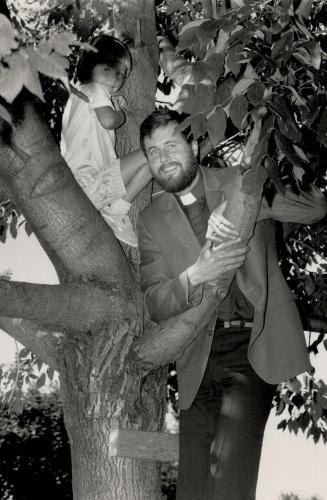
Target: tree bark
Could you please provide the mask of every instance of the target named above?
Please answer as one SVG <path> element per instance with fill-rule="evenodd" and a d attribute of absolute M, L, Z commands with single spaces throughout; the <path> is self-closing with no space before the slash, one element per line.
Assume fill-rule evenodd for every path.
<path fill-rule="evenodd" d="M 124 296 L 122 289 L 117 287 L 102 289 L 91 284 L 75 283 L 67 283 L 60 285 L 44 285 L 2 280 L 0 284 L 0 293 L 1 299 L 0 312 L 3 316 L 14 317 L 19 317 L 36 321 L 41 324 L 57 328 L 63 328 L 81 332 L 97 328 L 107 321 L 134 315 L 134 304 Z M 81 304 L 87 304 L 89 308 L 80 308 Z"/>

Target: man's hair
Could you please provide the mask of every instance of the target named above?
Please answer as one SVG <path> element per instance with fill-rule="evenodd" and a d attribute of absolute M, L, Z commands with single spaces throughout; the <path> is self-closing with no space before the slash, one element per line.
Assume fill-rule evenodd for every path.
<path fill-rule="evenodd" d="M 130 52 L 127 46 L 122 42 L 116 38 L 108 35 L 101 34 L 94 39 L 90 44 L 93 47 L 98 51 L 88 50 L 84 50 L 79 59 L 76 70 L 76 76 L 81 83 L 87 83 L 91 81 L 93 68 L 99 64 L 107 64 L 111 67 L 114 67 L 120 63 L 125 65 L 127 72 L 126 76 L 128 77 L 132 68 L 132 60 Z"/>
<path fill-rule="evenodd" d="M 162 126 L 165 126 L 173 122 L 177 125 L 181 124 L 189 115 L 185 113 L 180 113 L 174 110 L 166 108 L 155 111 L 145 118 L 140 127 L 140 146 L 145 154 L 145 148 L 144 143 L 145 137 L 151 137 L 155 130 Z M 188 125 L 186 128 L 180 131 L 185 138 L 189 143 L 190 139 L 190 128 Z"/>

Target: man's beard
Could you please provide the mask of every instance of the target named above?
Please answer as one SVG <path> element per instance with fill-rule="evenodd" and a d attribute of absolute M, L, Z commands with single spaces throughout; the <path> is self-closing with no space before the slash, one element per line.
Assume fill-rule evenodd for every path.
<path fill-rule="evenodd" d="M 197 174 L 199 168 L 197 160 L 194 158 L 190 158 L 184 170 L 180 163 L 172 161 L 167 163 L 172 165 L 176 163 L 179 171 L 177 176 L 175 170 L 172 175 L 161 170 L 165 167 L 164 165 L 159 169 L 157 173 L 154 177 L 157 182 L 166 192 L 177 193 L 183 191 L 191 185 Z"/>

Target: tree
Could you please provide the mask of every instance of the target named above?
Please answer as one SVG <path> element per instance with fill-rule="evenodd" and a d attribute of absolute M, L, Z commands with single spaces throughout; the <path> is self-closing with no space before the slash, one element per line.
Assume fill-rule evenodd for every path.
<path fill-rule="evenodd" d="M 0 27 L 5 44 L 1 45 L 0 106 L 0 176 L 6 191 L 27 220 L 57 270 L 61 285 L 51 286 L 1 281 L 0 326 L 60 373 L 65 422 L 71 444 L 74 497 L 79 500 L 113 498 L 160 499 L 159 468 L 156 463 L 111 456 L 110 438 L 112 429 L 160 430 L 163 418 L 165 393 L 165 370 L 146 371 L 175 359 L 200 331 L 210 313 L 226 294 L 233 275 L 224 276 L 205 292 L 204 300 L 198 307 L 160 325 L 151 324 L 143 309 L 143 298 L 138 286 L 137 255 L 118 244 L 111 231 L 77 185 L 59 152 L 53 136 L 46 126 L 43 106 L 44 94 L 37 75 L 38 71 L 49 77 L 62 79 L 67 86 L 67 57 L 78 41 L 69 33 L 59 31 L 39 40 L 36 47 L 18 38 L 10 23 L 2 17 Z M 166 32 L 174 40 L 174 30 L 179 29 L 179 54 L 176 58 L 169 44 L 162 48 L 161 62 L 170 77 L 189 76 L 188 81 L 180 80 L 183 85 L 178 104 L 192 115 L 189 121 L 194 137 L 202 141 L 206 149 L 224 147 L 231 136 L 240 137 L 244 146 L 244 175 L 239 176 L 227 208 L 227 216 L 236 224 L 245 240 L 251 236 L 266 174 L 262 162 L 278 190 L 283 190 L 280 171 L 296 184 L 290 164 L 309 173 L 314 155 L 300 147 L 305 113 L 309 107 L 309 130 L 319 128 L 321 138 L 326 130 L 323 112 L 325 94 L 319 79 L 321 52 L 306 26 L 309 16 L 305 6 L 312 2 L 270 1 L 264 2 L 235 0 L 228 6 L 222 1 L 217 11 L 216 2 L 157 2 L 159 14 L 166 9 Z M 155 25 L 155 2 L 150 0 L 122 2 L 117 0 L 108 4 L 106 19 L 129 39 L 135 66 L 125 91 L 132 111 L 119 137 L 119 152 L 137 148 L 138 124 L 154 107 L 158 59 Z M 66 2 L 64 9 L 53 12 L 53 22 L 71 22 L 80 6 L 80 2 Z M 134 204 L 134 214 L 149 202 L 149 192 L 145 191 Z M 303 93 L 295 83 L 286 86 L 282 82 L 292 77 L 303 85 Z M 321 102 L 316 103 L 312 88 L 321 88 Z M 176 71 L 172 72 L 165 62 L 167 52 Z M 319 174 L 320 156 L 314 165 Z M 297 148 L 293 150 L 289 138 L 296 142 Z M 163 25 L 163 16 L 159 17 L 159 27 Z"/>

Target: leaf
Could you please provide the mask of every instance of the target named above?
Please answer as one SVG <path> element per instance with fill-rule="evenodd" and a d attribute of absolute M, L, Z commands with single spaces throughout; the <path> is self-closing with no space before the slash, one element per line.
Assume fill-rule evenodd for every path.
<path fill-rule="evenodd" d="M 281 398 L 278 404 L 278 406 L 276 410 L 276 416 L 280 416 L 283 412 L 286 406 L 283 400 Z"/>
<path fill-rule="evenodd" d="M 49 367 L 47 368 L 47 372 L 46 372 L 51 382 L 52 381 L 53 381 L 54 376 L 55 372 L 53 368 Z"/>
<path fill-rule="evenodd" d="M 41 85 L 39 78 L 39 76 L 36 70 L 33 66 L 30 60 L 26 65 L 25 72 L 24 85 L 27 89 L 30 92 L 36 96 L 41 100 L 45 103 L 45 101 Z"/>
<path fill-rule="evenodd" d="M 225 111 L 221 107 L 217 107 L 214 112 L 210 114 L 207 118 L 207 128 L 210 140 L 213 146 L 216 146 L 224 137 L 225 132 L 227 124 L 227 120 Z"/>
<path fill-rule="evenodd" d="M 233 78 L 226 78 L 225 80 L 217 85 L 217 88 L 214 97 L 214 104 L 219 105 L 225 106 L 228 101 L 232 96 L 232 91 L 234 87 L 235 83 Z"/>
<path fill-rule="evenodd" d="M 12 50 L 17 49 L 18 45 L 18 41 L 16 39 L 17 35 L 17 31 L 13 27 L 9 19 L 4 15 L 0 13 L 0 59 L 1 59 L 11 54 Z"/>
<path fill-rule="evenodd" d="M 206 60 L 205 58 L 205 63 L 207 67 L 207 72 L 212 79 L 213 83 L 217 83 L 216 82 L 224 72 L 224 58 L 223 54 L 211 54 Z"/>
<path fill-rule="evenodd" d="M 239 44 L 229 49 L 227 54 L 226 61 L 227 68 L 232 72 L 235 77 L 237 77 L 240 71 L 241 67 L 240 58 L 241 60 L 241 53 L 243 49 L 243 44 Z"/>
<path fill-rule="evenodd" d="M 305 18 L 309 18 L 311 12 L 313 1 L 314 0 L 301 0 L 300 4 L 295 11 L 295 13 L 298 17 Z"/>
<path fill-rule="evenodd" d="M 207 128 L 205 115 L 203 113 L 199 113 L 194 115 L 191 117 L 191 125 L 192 133 L 194 140 L 196 140 L 200 137 L 206 133 Z"/>
<path fill-rule="evenodd" d="M 201 26 L 204 23 L 209 22 L 207 21 L 211 22 L 211 19 L 196 19 L 198 20 L 191 21 L 182 27 L 182 28 L 179 33 L 179 36 L 186 32 L 187 30 L 197 28 Z M 182 1 L 181 3 L 183 3 Z"/>
<path fill-rule="evenodd" d="M 24 85 L 26 60 L 17 52 L 8 57 L 7 60 L 10 68 L 5 68 L 1 70 L 0 77 L 0 94 L 8 103 L 12 103 L 21 91 Z"/>
<path fill-rule="evenodd" d="M 42 373 L 38 380 L 37 380 L 36 384 L 36 388 L 39 389 L 43 386 L 45 385 L 46 379 L 46 373 Z"/>
<path fill-rule="evenodd" d="M 220 29 L 218 33 L 218 36 L 216 46 L 216 51 L 218 54 L 223 52 L 229 39 L 229 33 L 226 31 L 222 29 Z"/>
<path fill-rule="evenodd" d="M 195 95 L 197 111 L 204 112 L 205 112 L 211 109 L 213 105 L 213 88 L 206 85 L 200 84 L 199 84 L 196 90 Z"/>
<path fill-rule="evenodd" d="M 175 106 L 176 109 L 181 109 L 188 114 L 192 114 L 200 112 L 205 112 L 211 110 L 214 104 L 213 101 L 214 96 L 212 87 L 206 86 L 208 85 L 199 84 L 197 88 L 195 89 L 194 85 L 186 84 L 182 88 L 178 96 Z"/>
<path fill-rule="evenodd" d="M 286 385 L 290 391 L 291 390 L 294 393 L 299 393 L 301 389 L 302 385 L 300 381 L 295 377 L 296 378 L 289 379 L 286 383 Z"/>
<path fill-rule="evenodd" d="M 265 86 L 262 82 L 259 82 L 255 81 L 255 82 L 251 84 L 246 93 L 247 97 L 251 104 L 255 105 L 256 106 L 262 103 L 266 87 Z"/>
<path fill-rule="evenodd" d="M 290 162 L 293 166 L 303 167 L 304 162 L 301 159 L 296 153 L 293 147 L 291 142 L 282 134 L 277 130 L 275 130 L 275 134 L 274 135 L 277 148 L 279 149 Z"/>
<path fill-rule="evenodd" d="M 195 49 L 200 47 L 200 44 L 198 39 L 196 35 L 195 29 L 190 29 L 180 34 L 178 38 L 178 44 L 176 48 L 176 52 L 180 52 L 184 50 Z"/>
<path fill-rule="evenodd" d="M 289 51 L 294 40 L 294 32 L 290 30 L 282 35 L 282 37 L 273 44 L 271 54 L 273 59 L 278 59 L 280 55 L 282 55 Z"/>
<path fill-rule="evenodd" d="M 246 143 L 244 150 L 244 155 L 243 157 L 245 165 L 251 165 L 253 162 L 253 158 L 255 150 L 258 144 L 261 132 L 262 125 L 262 121 L 261 119 L 257 119 L 254 123 L 254 125 L 250 135 Z"/>
<path fill-rule="evenodd" d="M 24 348 L 19 351 L 19 357 L 22 359 L 30 355 L 31 351 L 29 349 L 25 348 Z"/>
<path fill-rule="evenodd" d="M 229 108 L 229 115 L 232 121 L 236 127 L 240 130 L 242 129 L 242 122 L 248 111 L 248 102 L 246 98 L 244 96 L 240 95 L 241 96 L 236 96 L 233 100 Z"/>
<path fill-rule="evenodd" d="M 36 48 L 35 50 L 28 48 L 28 55 L 32 65 L 36 70 L 45 75 L 51 78 L 57 79 L 58 78 L 67 76 L 66 70 L 69 66 L 68 60 L 64 57 L 54 53 L 50 54 L 46 54 L 46 52 L 42 52 Z"/>
<path fill-rule="evenodd" d="M 176 0 L 172 2 L 167 6 L 166 16 L 167 15 L 171 15 L 177 11 L 184 12 L 188 11 L 187 10 L 182 0 Z"/>
<path fill-rule="evenodd" d="M 267 172 L 269 177 L 273 183 L 278 193 L 284 196 L 286 188 L 282 182 L 280 175 L 280 171 L 276 162 L 271 157 L 267 157 L 264 162 L 264 166 Z"/>
<path fill-rule="evenodd" d="M 59 54 L 63 56 L 67 56 L 71 53 L 71 49 L 70 46 L 72 45 L 76 45 L 77 43 L 77 39 L 76 35 L 70 32 L 63 32 L 56 34 L 54 38 L 51 39 L 51 43 L 54 50 Z"/>
<path fill-rule="evenodd" d="M 247 89 L 253 84 L 255 80 L 253 78 L 249 78 L 249 79 L 243 77 L 237 82 L 232 91 L 232 95 L 235 96 L 240 94 L 244 94 Z"/>
<path fill-rule="evenodd" d="M 201 82 L 206 79 L 208 79 L 207 69 L 207 65 L 203 62 L 202 61 L 198 61 L 194 63 L 192 63 L 192 77 L 193 75 L 195 85 L 197 85 Z"/>
<path fill-rule="evenodd" d="M 315 284 L 311 277 L 307 277 L 305 280 L 304 285 L 305 289 L 305 293 L 310 296 L 311 295 L 314 293 L 315 289 Z"/>

